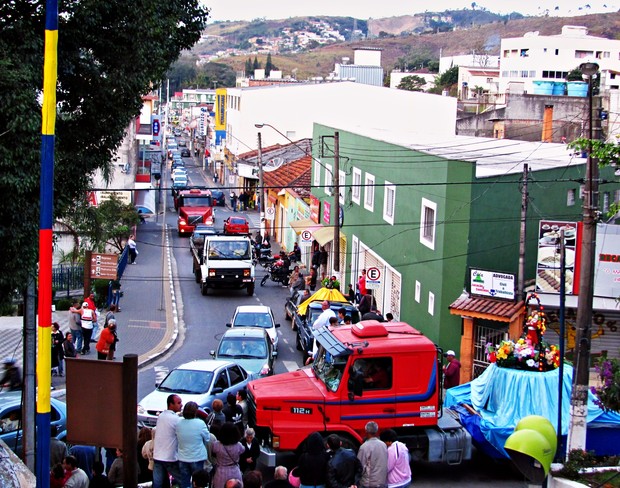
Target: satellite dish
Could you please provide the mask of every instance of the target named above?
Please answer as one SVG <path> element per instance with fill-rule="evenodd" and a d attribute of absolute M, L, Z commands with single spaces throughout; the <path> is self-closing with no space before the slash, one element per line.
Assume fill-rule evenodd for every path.
<path fill-rule="evenodd" d="M 269 160 L 265 163 L 263 167 L 266 172 L 277 170 L 284 162 L 283 158 L 279 157 L 276 157 Z"/>

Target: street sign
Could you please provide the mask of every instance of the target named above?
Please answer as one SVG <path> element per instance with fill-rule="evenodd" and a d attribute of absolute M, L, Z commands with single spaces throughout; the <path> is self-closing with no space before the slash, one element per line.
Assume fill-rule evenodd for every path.
<path fill-rule="evenodd" d="M 118 255 L 114 254 L 99 254 L 93 253 L 91 256 L 91 262 L 90 275 L 91 279 L 117 279 L 117 273 Z"/>
<path fill-rule="evenodd" d="M 373 267 L 367 268 L 366 277 L 366 288 L 374 290 L 375 289 L 379 289 L 381 285 L 381 272 L 379 268 Z"/>
<path fill-rule="evenodd" d="M 159 120 L 155 119 L 152 124 L 152 131 L 154 136 L 158 136 L 160 131 L 160 124 Z"/>
<path fill-rule="evenodd" d="M 275 220 L 275 207 L 267 207 L 265 210 L 265 214 L 266 220 L 270 220 L 271 221 Z"/>
<path fill-rule="evenodd" d="M 301 246 L 303 247 L 307 247 L 311 245 L 312 241 L 312 233 L 310 230 L 306 229 L 300 233 L 301 241 Z"/>

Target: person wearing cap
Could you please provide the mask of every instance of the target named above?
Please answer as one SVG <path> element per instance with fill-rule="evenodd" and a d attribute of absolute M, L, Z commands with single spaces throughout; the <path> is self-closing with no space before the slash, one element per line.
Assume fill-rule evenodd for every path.
<path fill-rule="evenodd" d="M 444 389 L 448 389 L 460 385 L 460 373 L 461 363 L 456 359 L 454 350 L 448 350 L 446 353 L 446 358 L 448 362 L 444 367 Z"/>
<path fill-rule="evenodd" d="M 90 346 L 91 338 L 93 333 L 94 323 L 96 322 L 97 318 L 96 312 L 90 308 L 88 302 L 84 301 L 82 307 L 80 311 L 81 317 L 81 324 L 83 339 L 83 347 L 81 353 L 85 355 L 90 353 Z"/>
<path fill-rule="evenodd" d="M 114 359 L 115 344 L 118 340 L 116 333 L 117 324 L 115 319 L 110 319 L 108 322 L 108 326 L 102 329 L 99 339 L 96 345 L 97 355 L 97 359 L 102 360 L 110 359 L 110 360 Z"/>
<path fill-rule="evenodd" d="M 7 387 L 9 391 L 21 390 L 22 386 L 22 382 L 21 375 L 19 369 L 16 365 L 15 359 L 7 357 L 3 360 L 4 368 L 4 374 L 0 382 L 0 389 Z"/>

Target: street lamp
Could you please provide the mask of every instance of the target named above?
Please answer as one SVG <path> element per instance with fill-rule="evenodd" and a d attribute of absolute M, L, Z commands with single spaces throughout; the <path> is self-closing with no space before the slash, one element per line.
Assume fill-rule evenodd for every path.
<path fill-rule="evenodd" d="M 568 448 L 567 453 L 575 449 L 586 450 L 587 410 L 589 379 L 591 335 L 593 304 L 594 272 L 596 243 L 596 232 L 598 212 L 598 170 L 597 161 L 593 161 L 592 152 L 593 126 L 593 81 L 599 69 L 599 64 L 592 62 L 587 62 L 580 65 L 580 69 L 588 84 L 588 147 L 583 210 L 583 225 L 581 245 L 581 260 L 578 305 L 576 324 L 577 331 L 576 342 L 576 351 L 577 355 L 573 375 L 571 402 L 571 415 L 568 439 Z"/>

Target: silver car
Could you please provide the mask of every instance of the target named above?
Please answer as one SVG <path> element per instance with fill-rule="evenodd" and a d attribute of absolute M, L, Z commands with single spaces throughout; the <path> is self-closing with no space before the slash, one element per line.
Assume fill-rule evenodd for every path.
<path fill-rule="evenodd" d="M 190 401 L 196 402 L 199 406 L 210 412 L 212 401 L 217 398 L 225 403 L 228 393 L 236 394 L 240 390 L 246 388 L 248 381 L 255 379 L 237 364 L 229 361 L 205 359 L 207 360 L 196 360 L 179 366 L 168 373 L 161 383 L 157 384 L 155 390 L 142 399 L 138 405 L 138 422 L 140 426 L 154 427 L 161 412 L 167 409 L 167 399 L 169 395 L 176 394 L 181 398 L 184 404 Z"/>

